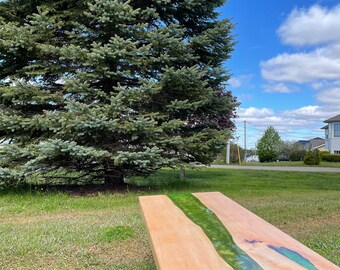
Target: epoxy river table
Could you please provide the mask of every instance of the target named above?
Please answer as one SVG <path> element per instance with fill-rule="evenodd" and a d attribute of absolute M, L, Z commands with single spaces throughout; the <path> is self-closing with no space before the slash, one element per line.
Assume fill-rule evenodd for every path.
<path fill-rule="evenodd" d="M 194 193 L 186 196 L 182 204 L 180 196 L 167 196 L 163 195 L 149 196 L 143 196 L 139 198 L 141 208 L 149 235 L 156 265 L 159 270 L 188 270 L 253 269 L 290 269 L 333 270 L 340 268 L 269 223 L 249 211 L 219 192 L 209 192 L 205 193 Z M 226 233 L 223 241 L 217 238 Z M 201 213 L 195 211 L 195 207 L 200 209 Z M 185 205 L 191 200 L 193 205 Z M 213 229 L 209 228 L 212 223 Z"/>

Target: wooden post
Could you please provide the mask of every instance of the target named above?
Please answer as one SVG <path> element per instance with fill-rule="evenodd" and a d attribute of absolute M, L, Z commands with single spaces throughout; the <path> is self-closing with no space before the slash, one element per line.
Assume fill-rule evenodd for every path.
<path fill-rule="evenodd" d="M 239 165 L 242 165 L 240 153 L 239 145 L 237 145 L 238 153 Z"/>

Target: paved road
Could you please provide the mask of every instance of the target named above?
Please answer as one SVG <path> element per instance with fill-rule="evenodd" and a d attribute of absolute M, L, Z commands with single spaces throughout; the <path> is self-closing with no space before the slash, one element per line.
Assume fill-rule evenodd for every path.
<path fill-rule="evenodd" d="M 212 165 L 209 167 L 213 168 L 234 169 L 256 170 L 280 171 L 287 171 L 308 172 L 325 172 L 340 173 L 340 168 L 336 168 L 316 167 L 298 167 L 278 166 L 250 166 L 230 165 Z"/>

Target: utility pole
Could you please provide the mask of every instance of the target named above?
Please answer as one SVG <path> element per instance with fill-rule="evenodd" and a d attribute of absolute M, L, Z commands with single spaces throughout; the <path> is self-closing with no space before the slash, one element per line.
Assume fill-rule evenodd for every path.
<path fill-rule="evenodd" d="M 226 164 L 230 164 L 230 140 L 227 141 L 226 157 Z"/>
<path fill-rule="evenodd" d="M 247 143 L 246 138 L 247 134 L 246 133 L 246 121 L 244 121 L 244 161 L 245 163 L 246 159 L 247 146 L 246 141 Z"/>

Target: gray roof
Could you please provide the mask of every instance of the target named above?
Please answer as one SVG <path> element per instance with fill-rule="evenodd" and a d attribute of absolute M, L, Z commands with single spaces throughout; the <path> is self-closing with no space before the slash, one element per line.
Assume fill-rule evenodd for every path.
<path fill-rule="evenodd" d="M 296 142 L 298 144 L 304 148 L 307 149 L 311 149 L 313 150 L 323 145 L 325 145 L 325 139 L 318 137 L 308 140 L 300 140 Z"/>
<path fill-rule="evenodd" d="M 340 122 L 340 114 L 324 121 L 326 123 L 336 122 Z"/>
<path fill-rule="evenodd" d="M 326 126 L 325 126 L 320 129 L 328 129 L 329 128 L 327 124 Z"/>
<path fill-rule="evenodd" d="M 300 140 L 296 142 L 298 144 L 303 147 L 306 147 L 310 142 L 310 140 Z"/>
<path fill-rule="evenodd" d="M 312 149 L 313 149 L 320 146 L 325 144 L 325 139 L 324 139 L 317 137 L 318 138 L 314 138 L 310 140 L 310 142 Z"/>

